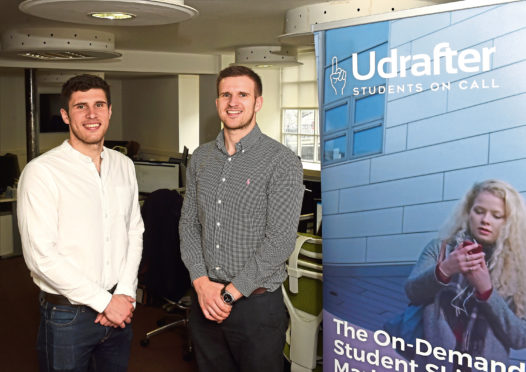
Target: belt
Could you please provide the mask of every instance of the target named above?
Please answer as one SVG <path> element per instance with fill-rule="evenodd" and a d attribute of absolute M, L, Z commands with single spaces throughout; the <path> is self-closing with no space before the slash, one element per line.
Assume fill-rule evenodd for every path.
<path fill-rule="evenodd" d="M 65 296 L 61 295 L 48 293 L 44 291 L 41 291 L 42 297 L 49 303 L 55 305 L 77 306 L 82 306 L 80 305 L 76 305 L 71 303 Z M 108 292 L 112 293 L 113 294 L 115 290 L 117 285 L 114 285 Z"/>
<path fill-rule="evenodd" d="M 253 295 L 257 295 L 265 293 L 267 290 L 267 289 L 263 287 L 260 287 L 256 289 L 250 294 Z"/>

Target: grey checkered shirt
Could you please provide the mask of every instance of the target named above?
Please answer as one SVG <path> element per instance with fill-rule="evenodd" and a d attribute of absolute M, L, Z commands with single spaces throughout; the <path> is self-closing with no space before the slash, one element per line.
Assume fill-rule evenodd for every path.
<path fill-rule="evenodd" d="M 226 151 L 223 132 L 218 135 L 215 142 L 204 144 L 194 151 L 187 173 L 187 186 L 179 228 L 180 232 L 182 257 L 189 271 L 192 282 L 197 278 L 203 276 L 232 283 L 243 295 L 248 296 L 257 288 L 264 287 L 271 291 L 275 291 L 286 278 L 285 262 L 293 250 L 304 191 L 302 165 L 297 156 L 285 146 L 263 134 L 257 126 L 236 145 L 236 153 L 231 156 Z"/>

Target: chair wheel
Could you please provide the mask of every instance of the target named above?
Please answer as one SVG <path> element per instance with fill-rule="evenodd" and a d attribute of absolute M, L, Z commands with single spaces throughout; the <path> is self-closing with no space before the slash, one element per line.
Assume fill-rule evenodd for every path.
<path fill-rule="evenodd" d="M 140 340 L 140 345 L 144 347 L 148 346 L 150 341 L 149 338 L 144 338 Z"/>

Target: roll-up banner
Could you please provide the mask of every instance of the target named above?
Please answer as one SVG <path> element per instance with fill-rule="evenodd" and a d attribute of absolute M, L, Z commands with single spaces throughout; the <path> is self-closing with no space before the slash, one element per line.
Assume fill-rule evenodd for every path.
<path fill-rule="evenodd" d="M 319 85 L 322 169 L 324 305 L 323 328 L 324 351 L 323 370 L 327 372 L 403 372 L 526 371 L 526 215 L 523 198 L 526 191 L 526 1 L 465 1 L 314 26 Z"/>

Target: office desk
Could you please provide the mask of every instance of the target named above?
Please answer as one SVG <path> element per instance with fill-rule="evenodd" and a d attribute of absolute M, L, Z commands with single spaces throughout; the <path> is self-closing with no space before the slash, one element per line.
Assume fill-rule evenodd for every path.
<path fill-rule="evenodd" d="M 4 198 L 0 197 L 0 257 L 3 258 L 14 256 L 18 256 L 22 254 L 21 244 L 16 215 L 16 198 Z"/>

